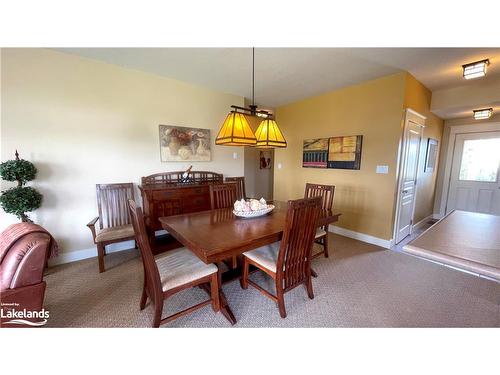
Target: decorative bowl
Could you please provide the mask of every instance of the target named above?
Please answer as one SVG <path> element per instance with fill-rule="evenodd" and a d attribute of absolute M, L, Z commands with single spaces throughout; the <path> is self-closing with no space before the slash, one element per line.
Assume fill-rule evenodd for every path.
<path fill-rule="evenodd" d="M 267 214 L 272 211 L 275 207 L 274 205 L 268 203 L 267 208 L 261 210 L 249 211 L 239 211 L 233 210 L 233 214 L 239 217 L 244 218 L 253 218 L 263 216 Z"/>

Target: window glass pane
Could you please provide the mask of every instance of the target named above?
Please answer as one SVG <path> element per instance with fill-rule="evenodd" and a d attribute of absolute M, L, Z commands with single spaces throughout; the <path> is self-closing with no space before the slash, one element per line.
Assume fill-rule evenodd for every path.
<path fill-rule="evenodd" d="M 500 138 L 489 138 L 491 139 L 464 140 L 463 152 L 460 169 L 459 179 L 463 180 L 489 182 L 496 182 L 500 160 Z"/>

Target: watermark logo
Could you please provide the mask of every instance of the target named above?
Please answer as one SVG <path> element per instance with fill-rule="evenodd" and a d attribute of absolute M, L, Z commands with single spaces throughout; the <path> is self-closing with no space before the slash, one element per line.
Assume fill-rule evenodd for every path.
<path fill-rule="evenodd" d="M 25 325 L 34 327 L 43 326 L 46 324 L 50 315 L 49 311 L 43 309 L 34 311 L 25 309 L 18 309 L 20 304 L 14 303 L 2 303 L 0 309 L 0 317 L 2 325 Z"/>

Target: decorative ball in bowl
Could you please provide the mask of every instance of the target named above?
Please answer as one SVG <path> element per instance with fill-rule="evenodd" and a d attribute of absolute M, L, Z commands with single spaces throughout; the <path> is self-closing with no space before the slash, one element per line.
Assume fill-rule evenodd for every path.
<path fill-rule="evenodd" d="M 237 216 L 243 218 L 253 218 L 262 216 L 267 214 L 273 210 L 275 206 L 266 202 L 263 198 L 259 199 L 261 200 L 251 199 L 247 201 L 243 199 L 235 202 L 233 212 Z"/>

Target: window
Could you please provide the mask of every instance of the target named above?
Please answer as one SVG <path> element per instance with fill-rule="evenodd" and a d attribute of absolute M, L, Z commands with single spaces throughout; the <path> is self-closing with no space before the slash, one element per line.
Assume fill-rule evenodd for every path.
<path fill-rule="evenodd" d="M 486 182 L 497 182 L 498 172 L 500 161 L 500 138 L 491 138 L 489 139 L 465 140 L 464 143 L 461 163 L 460 168 L 459 180 Z"/>

